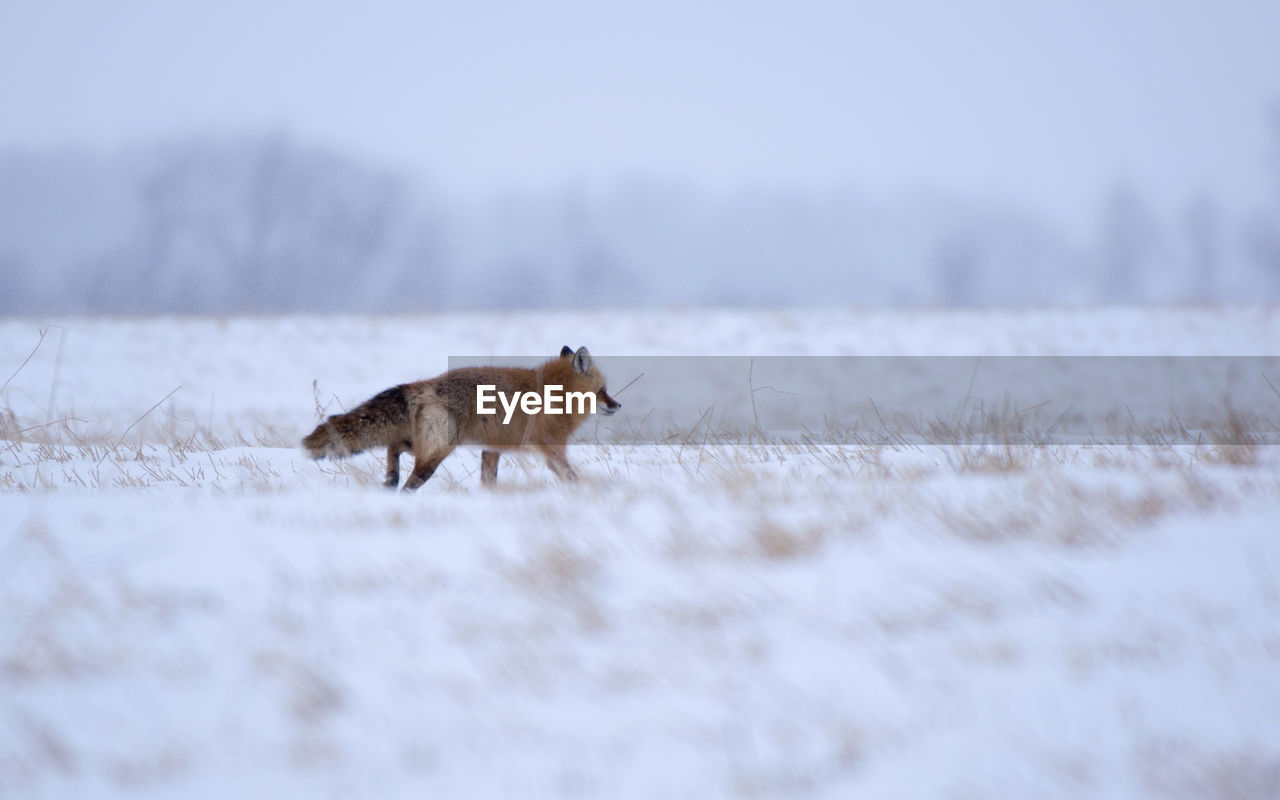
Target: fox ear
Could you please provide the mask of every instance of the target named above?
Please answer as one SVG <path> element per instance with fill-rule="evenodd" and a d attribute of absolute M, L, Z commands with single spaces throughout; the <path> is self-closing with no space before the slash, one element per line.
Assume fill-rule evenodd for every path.
<path fill-rule="evenodd" d="M 559 357 L 563 358 L 573 356 L 574 352 L 572 348 L 565 344 L 560 352 Z"/>
<path fill-rule="evenodd" d="M 582 374 L 587 372 L 591 369 L 593 364 L 591 356 L 586 347 L 582 346 L 574 355 L 573 360 L 573 368 L 576 373 Z"/>

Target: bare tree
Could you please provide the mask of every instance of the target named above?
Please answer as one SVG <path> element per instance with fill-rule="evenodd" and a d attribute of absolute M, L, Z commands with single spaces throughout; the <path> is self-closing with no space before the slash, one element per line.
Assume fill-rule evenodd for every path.
<path fill-rule="evenodd" d="M 1185 219 L 1192 273 L 1191 300 L 1207 304 L 1218 298 L 1218 275 L 1220 259 L 1219 231 L 1221 223 L 1218 205 L 1207 192 L 1201 191 L 1192 198 L 1186 210 Z"/>
<path fill-rule="evenodd" d="M 1153 248 L 1153 225 L 1150 215 L 1136 189 L 1127 183 L 1119 183 L 1114 187 L 1105 204 L 1102 223 L 1100 262 L 1101 274 L 1101 295 L 1104 302 L 1131 303 L 1141 299 L 1139 283 L 1142 278 L 1143 267 Z"/>
<path fill-rule="evenodd" d="M 142 181 L 138 197 L 145 214 L 141 235 L 143 303 L 147 307 L 196 311 L 227 310 L 275 311 L 294 310 L 344 310 L 388 298 L 369 298 L 368 283 L 389 287 L 391 281 L 373 279 L 378 270 L 400 268 L 388 250 L 394 228 L 404 223 L 404 191 L 397 177 L 327 153 L 301 148 L 281 137 L 231 143 L 192 142 L 168 151 Z"/>
<path fill-rule="evenodd" d="M 1270 209 L 1257 217 L 1252 224 L 1249 246 L 1265 273 L 1274 282 L 1280 285 L 1280 211 L 1274 206 Z M 1268 119 L 1270 126 L 1272 143 L 1269 166 L 1272 177 L 1276 201 L 1280 203 L 1280 99 L 1271 105 Z"/>
<path fill-rule="evenodd" d="M 973 307 L 979 295 L 977 283 L 979 276 L 979 247 L 972 237 L 964 235 L 952 235 L 942 241 L 935 254 L 934 261 L 941 304 L 948 307 Z"/>

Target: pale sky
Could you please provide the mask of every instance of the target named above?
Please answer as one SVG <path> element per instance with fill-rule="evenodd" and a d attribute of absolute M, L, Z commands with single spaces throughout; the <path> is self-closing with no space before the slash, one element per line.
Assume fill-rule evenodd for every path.
<path fill-rule="evenodd" d="M 1280 102 L 1280 3 L 1263 0 L 1217 3 L 1168 0 L 802 2 L 362 2 L 81 2 L 0 0 L 0 146 L 125 146 L 173 135 L 275 131 L 423 171 L 448 186 L 470 191 L 647 174 L 728 190 L 745 184 L 852 185 L 887 193 L 923 187 L 1017 204 L 1079 234 L 1095 223 L 1101 198 L 1123 176 L 1159 206 L 1177 209 L 1191 192 L 1207 188 L 1229 206 L 1254 204 L 1278 171 L 1265 109 Z"/>

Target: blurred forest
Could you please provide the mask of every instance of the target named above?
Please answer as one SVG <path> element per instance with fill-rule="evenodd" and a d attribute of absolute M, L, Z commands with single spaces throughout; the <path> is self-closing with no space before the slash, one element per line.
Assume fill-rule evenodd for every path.
<path fill-rule="evenodd" d="M 85 313 L 395 312 L 477 308 L 858 306 L 999 307 L 1128 303 L 1259 302 L 1280 298 L 1280 159 L 1263 166 L 1276 176 L 1274 205 L 1229 218 L 1208 192 L 1184 199 L 1181 213 L 1169 220 L 1154 212 L 1139 187 L 1120 181 L 1101 202 L 1093 239 L 1076 241 L 1019 208 L 925 192 L 875 196 L 849 184 L 820 191 L 762 187 L 729 194 L 641 176 L 602 186 L 575 185 L 495 194 L 482 198 L 455 196 L 424 178 L 280 136 L 196 138 L 122 152 L 0 152 L 0 314 Z"/>

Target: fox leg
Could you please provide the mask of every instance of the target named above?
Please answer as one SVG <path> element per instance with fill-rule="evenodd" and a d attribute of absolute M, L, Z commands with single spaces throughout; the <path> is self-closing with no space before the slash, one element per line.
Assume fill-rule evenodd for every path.
<path fill-rule="evenodd" d="M 388 446 L 386 457 L 386 472 L 384 482 L 384 486 L 389 489 L 394 490 L 398 487 L 400 475 L 399 462 L 401 454 L 409 450 L 412 444 L 408 442 L 394 442 Z"/>
<path fill-rule="evenodd" d="M 457 445 L 456 429 L 448 412 L 441 404 L 428 404 L 418 408 L 415 413 L 412 428 L 413 432 L 412 449 L 415 461 L 413 470 L 403 487 L 403 491 L 413 491 L 422 486 L 432 475 L 441 462 L 450 454 Z"/>
<path fill-rule="evenodd" d="M 451 445 L 438 450 L 427 459 L 415 458 L 415 466 L 403 488 L 405 492 L 413 491 L 421 487 L 433 474 L 443 460 L 454 450 L 455 446 Z"/>
<path fill-rule="evenodd" d="M 556 476 L 563 480 L 573 481 L 577 480 L 577 473 L 568 462 L 566 454 L 566 445 L 542 445 L 538 448 L 546 458 L 547 465 Z"/>
<path fill-rule="evenodd" d="M 482 462 L 481 481 L 483 486 L 491 486 L 496 483 L 500 454 L 500 452 L 495 450 L 482 450 Z"/>

